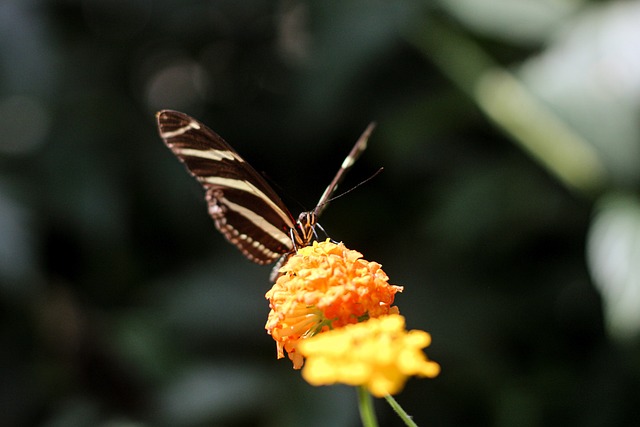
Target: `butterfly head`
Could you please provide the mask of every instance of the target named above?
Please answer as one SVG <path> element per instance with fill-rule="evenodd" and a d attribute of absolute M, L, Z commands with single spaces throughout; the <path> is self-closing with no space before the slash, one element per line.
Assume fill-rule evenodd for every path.
<path fill-rule="evenodd" d="M 298 220 L 297 219 L 298 236 L 296 236 L 296 244 L 301 247 L 308 246 L 311 242 L 315 234 L 315 227 L 317 223 L 317 214 L 313 211 L 299 213 Z"/>

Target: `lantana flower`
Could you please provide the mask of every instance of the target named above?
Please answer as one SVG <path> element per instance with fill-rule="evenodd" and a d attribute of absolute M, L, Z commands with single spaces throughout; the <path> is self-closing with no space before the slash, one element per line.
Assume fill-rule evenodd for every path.
<path fill-rule="evenodd" d="M 398 309 L 392 305 L 396 293 L 402 291 L 402 287 L 389 284 L 388 277 L 381 268 L 380 264 L 364 260 L 359 252 L 348 249 L 341 243 L 334 243 L 328 240 L 323 242 L 315 242 L 310 246 L 299 249 L 280 270 L 281 275 L 266 296 L 269 301 L 271 310 L 265 327 L 276 342 L 278 358 L 284 357 L 285 350 L 293 363 L 295 369 L 300 369 L 305 361 L 297 348 L 301 341 L 322 332 L 339 328 L 368 319 L 398 313 Z"/>
<path fill-rule="evenodd" d="M 429 334 L 420 330 L 405 331 L 405 318 L 396 314 L 392 314 L 339 328 L 318 335 L 299 343 L 297 349 L 306 360 L 302 375 L 311 385 L 325 385 L 340 383 L 356 386 L 365 386 L 373 396 L 380 397 L 398 393 L 403 387 L 407 378 L 411 376 L 434 377 L 440 373 L 440 365 L 428 359 L 421 350 L 430 344 L 431 338 Z"/>

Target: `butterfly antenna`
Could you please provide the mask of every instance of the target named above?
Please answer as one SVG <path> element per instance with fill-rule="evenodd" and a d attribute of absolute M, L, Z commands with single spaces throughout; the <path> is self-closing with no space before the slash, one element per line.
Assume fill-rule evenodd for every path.
<path fill-rule="evenodd" d="M 374 178 L 384 170 L 384 167 L 380 167 L 376 172 L 369 177 L 357 184 L 351 188 L 329 199 L 324 202 L 325 205 L 332 201 L 333 201 L 346 195 L 350 193 L 358 188 L 364 184 L 368 182 Z"/>

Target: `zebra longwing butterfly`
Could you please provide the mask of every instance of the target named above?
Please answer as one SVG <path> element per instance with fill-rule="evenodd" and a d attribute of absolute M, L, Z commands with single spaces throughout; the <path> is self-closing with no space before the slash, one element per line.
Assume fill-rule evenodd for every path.
<path fill-rule="evenodd" d="M 205 189 L 209 213 L 219 231 L 249 259 L 259 264 L 269 264 L 301 247 L 308 246 L 315 235 L 316 221 L 349 168 L 366 148 L 368 138 L 374 127 L 373 123 L 368 126 L 343 162 L 335 177 L 322 195 L 314 211 L 302 212 L 296 221 L 278 195 L 258 172 L 243 159 L 228 143 L 202 123 L 183 113 L 169 110 L 162 110 L 156 114 L 160 136 L 171 150 Z"/>

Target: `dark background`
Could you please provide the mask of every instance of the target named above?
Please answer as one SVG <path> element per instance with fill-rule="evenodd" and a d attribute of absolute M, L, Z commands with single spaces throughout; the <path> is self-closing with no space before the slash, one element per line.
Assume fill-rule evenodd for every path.
<path fill-rule="evenodd" d="M 640 98 L 640 3 L 536 0 L 433 1 L 331 0 L 323 1 L 3 0 L 0 9 L 0 412 L 6 426 L 358 426 L 355 390 L 341 386 L 315 388 L 305 383 L 287 360 L 275 360 L 275 344 L 265 332 L 269 268 L 251 264 L 218 234 L 206 212 L 201 190 L 158 138 L 154 117 L 156 110 L 169 107 L 195 116 L 220 134 L 273 183 L 294 214 L 313 207 L 355 140 L 371 119 L 379 123 L 368 148 L 340 189 L 348 190 L 384 166 L 384 173 L 331 204 L 320 221 L 330 235 L 383 265 L 392 282 L 406 288 L 395 300 L 411 328 L 427 330 L 434 338 L 426 353 L 443 367 L 435 380 L 411 379 L 397 400 L 422 426 L 627 426 L 640 424 L 640 350 L 639 346 L 640 240 L 638 110 Z M 402 425 L 382 399 L 376 408 L 382 426 Z"/>

